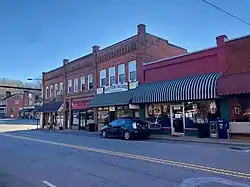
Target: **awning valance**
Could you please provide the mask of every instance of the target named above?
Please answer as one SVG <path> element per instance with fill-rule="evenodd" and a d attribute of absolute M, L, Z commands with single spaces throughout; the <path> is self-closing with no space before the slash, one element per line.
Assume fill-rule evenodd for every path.
<path fill-rule="evenodd" d="M 130 103 L 132 96 L 134 90 L 127 90 L 129 91 L 115 92 L 117 93 L 101 94 L 97 95 L 88 103 L 88 107 L 92 108 L 94 107 L 109 106 L 122 105 L 126 105 Z"/>
<path fill-rule="evenodd" d="M 250 79 L 250 72 L 240 72 L 242 73 L 224 75 L 219 78 L 218 80 L 217 87 L 217 91 L 218 95 L 226 95 L 239 94 L 243 94 L 250 93 L 250 87 L 249 83 Z"/>
<path fill-rule="evenodd" d="M 36 110 L 39 112 L 57 112 L 62 105 L 64 103 L 60 101 L 57 102 L 46 103 L 42 103 L 44 104 L 39 108 Z"/>
<path fill-rule="evenodd" d="M 155 102 L 178 101 L 185 101 L 192 100 L 209 99 L 216 98 L 216 85 L 218 78 L 222 75 L 219 73 L 211 73 L 209 74 L 204 74 L 197 76 L 190 76 L 180 79 L 164 81 L 152 83 L 143 84 L 136 88 L 133 95 L 132 99 L 132 103 L 148 103 Z"/>

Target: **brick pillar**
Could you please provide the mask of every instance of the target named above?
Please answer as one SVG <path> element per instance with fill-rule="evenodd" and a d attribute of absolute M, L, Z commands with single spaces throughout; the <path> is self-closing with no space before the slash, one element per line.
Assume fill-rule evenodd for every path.
<path fill-rule="evenodd" d="M 68 59 L 64 59 L 63 62 L 63 125 L 64 129 L 67 129 L 68 128 L 67 123 L 68 119 L 67 118 L 67 100 L 66 102 L 67 96 L 67 82 L 66 65 L 69 61 Z"/>
<path fill-rule="evenodd" d="M 216 41 L 218 49 L 218 68 L 219 72 L 224 73 L 222 74 L 226 73 L 228 66 L 226 56 L 226 43 L 225 41 L 227 40 L 227 36 L 226 35 L 216 36 Z"/>

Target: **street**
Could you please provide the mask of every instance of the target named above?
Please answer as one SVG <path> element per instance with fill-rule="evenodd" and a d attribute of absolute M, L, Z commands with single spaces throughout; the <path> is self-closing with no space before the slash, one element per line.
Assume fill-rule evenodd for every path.
<path fill-rule="evenodd" d="M 37 130 L 24 131 L 6 132 L 0 134 L 0 187 L 25 187 L 29 186 L 36 187 L 46 186 L 53 187 L 139 187 L 173 187 L 177 186 L 184 187 L 200 186 L 205 187 L 216 186 L 220 187 L 229 186 L 250 187 L 250 163 L 249 165 L 250 152 L 246 152 L 239 150 L 233 150 L 226 146 L 203 144 L 171 142 L 172 141 L 136 140 L 127 141 L 114 139 L 102 139 L 96 135 L 89 135 L 85 133 L 77 136 L 71 133 L 53 132 Z"/>

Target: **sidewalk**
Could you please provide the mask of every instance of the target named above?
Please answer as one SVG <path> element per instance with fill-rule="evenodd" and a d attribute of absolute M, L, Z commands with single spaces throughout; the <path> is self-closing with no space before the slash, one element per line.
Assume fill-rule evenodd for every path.
<path fill-rule="evenodd" d="M 190 136 L 185 136 L 179 137 L 167 135 L 159 135 L 153 134 L 148 138 L 150 139 L 172 141 L 187 142 L 194 143 L 213 144 L 221 145 L 236 146 L 250 147 L 250 140 L 245 140 L 229 139 L 231 140 L 225 139 L 215 139 L 205 138 L 201 138 Z M 47 131 L 62 133 L 65 133 L 80 136 L 88 135 L 93 136 L 100 136 L 100 132 L 92 132 L 76 130 L 59 130 L 61 131 L 55 130 L 44 130 Z"/>
<path fill-rule="evenodd" d="M 186 136 L 178 137 L 166 135 L 158 135 L 152 134 L 150 137 L 150 139 L 166 140 L 171 141 L 189 142 L 196 143 L 216 144 L 217 144 L 233 146 L 240 146 L 249 147 L 250 149 L 250 140 L 246 140 L 230 139 L 217 139 L 205 138 L 201 138 L 190 136 Z"/>

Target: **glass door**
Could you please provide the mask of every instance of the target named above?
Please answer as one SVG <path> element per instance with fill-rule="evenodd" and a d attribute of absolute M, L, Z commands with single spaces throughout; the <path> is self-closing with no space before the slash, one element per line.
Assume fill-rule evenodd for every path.
<path fill-rule="evenodd" d="M 184 110 L 184 106 L 183 104 L 177 105 L 171 105 L 171 130 L 173 135 L 184 135 L 185 121 Z"/>

